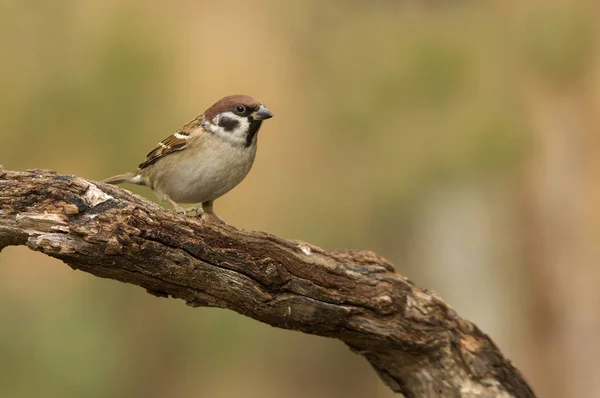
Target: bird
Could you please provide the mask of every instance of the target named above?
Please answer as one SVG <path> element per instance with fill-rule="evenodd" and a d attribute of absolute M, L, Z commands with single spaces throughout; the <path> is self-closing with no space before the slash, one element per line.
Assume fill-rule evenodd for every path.
<path fill-rule="evenodd" d="M 103 180 L 103 183 L 113 184 L 130 183 L 149 187 L 157 196 L 160 201 L 168 203 L 176 213 L 186 215 L 191 212 L 213 216 L 222 221 L 213 210 L 213 202 L 234 188 L 247 176 L 254 162 L 257 149 L 257 136 L 263 121 L 274 116 L 257 98 L 247 95 L 230 95 L 219 100 L 202 113 L 162 141 L 148 153 L 145 159 L 135 171 L 117 175 Z M 202 203 L 198 206 L 184 208 L 178 204 Z"/>

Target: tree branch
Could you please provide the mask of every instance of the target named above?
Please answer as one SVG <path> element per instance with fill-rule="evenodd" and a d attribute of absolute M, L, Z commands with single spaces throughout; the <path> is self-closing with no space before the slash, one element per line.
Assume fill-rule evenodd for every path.
<path fill-rule="evenodd" d="M 190 307 L 208 306 L 226 308 L 273 326 L 339 339 L 370 362 L 381 378 L 392 390 L 410 397 L 535 397 L 521 375 L 501 353 L 492 341 L 473 324 L 461 318 L 436 294 L 417 287 L 396 272 L 387 260 L 369 251 L 339 250 L 328 252 L 304 242 L 287 240 L 262 232 L 245 231 L 209 219 L 179 216 L 127 191 L 115 187 L 45 170 L 20 172 L 6 171 L 0 167 L 0 249 L 10 245 L 23 245 L 63 261 L 71 267 L 99 276 L 143 287 L 154 295 L 184 299 Z"/>

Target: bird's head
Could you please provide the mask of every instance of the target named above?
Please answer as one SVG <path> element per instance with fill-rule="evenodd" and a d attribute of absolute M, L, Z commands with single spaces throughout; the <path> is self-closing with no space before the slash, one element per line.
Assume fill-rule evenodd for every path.
<path fill-rule="evenodd" d="M 223 98 L 206 110 L 202 117 L 202 126 L 209 132 L 233 144 L 248 147 L 256 143 L 256 136 L 263 121 L 274 116 L 259 100 L 253 97 L 245 95 L 231 95 Z"/>

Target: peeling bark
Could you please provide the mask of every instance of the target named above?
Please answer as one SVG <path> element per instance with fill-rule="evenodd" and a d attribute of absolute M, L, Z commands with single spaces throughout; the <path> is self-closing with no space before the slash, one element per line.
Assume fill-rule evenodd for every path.
<path fill-rule="evenodd" d="M 7 171 L 0 168 L 0 249 L 10 245 L 23 245 L 61 260 L 74 269 L 140 286 L 156 296 L 180 298 L 193 307 L 208 306 L 226 308 L 273 326 L 339 339 L 368 360 L 381 378 L 393 390 L 409 397 L 535 397 L 520 373 L 502 354 L 492 341 L 472 323 L 461 318 L 436 294 L 416 286 L 395 271 L 387 260 L 370 251 L 339 250 L 328 252 L 305 242 L 287 240 L 262 232 L 244 231 L 206 217 L 196 218 L 177 215 L 120 188 L 46 170 Z"/>

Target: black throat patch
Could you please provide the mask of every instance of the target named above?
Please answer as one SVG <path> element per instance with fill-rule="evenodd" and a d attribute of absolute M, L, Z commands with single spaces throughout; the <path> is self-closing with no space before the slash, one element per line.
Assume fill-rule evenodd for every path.
<path fill-rule="evenodd" d="M 218 125 L 221 127 L 227 132 L 231 132 L 236 129 L 239 125 L 239 121 L 238 120 L 227 117 L 220 117 Z"/>
<path fill-rule="evenodd" d="M 262 122 L 262 120 L 252 120 L 251 118 L 248 134 L 247 132 L 246 143 L 245 147 L 250 147 L 254 138 L 258 132 L 261 126 Z"/>

